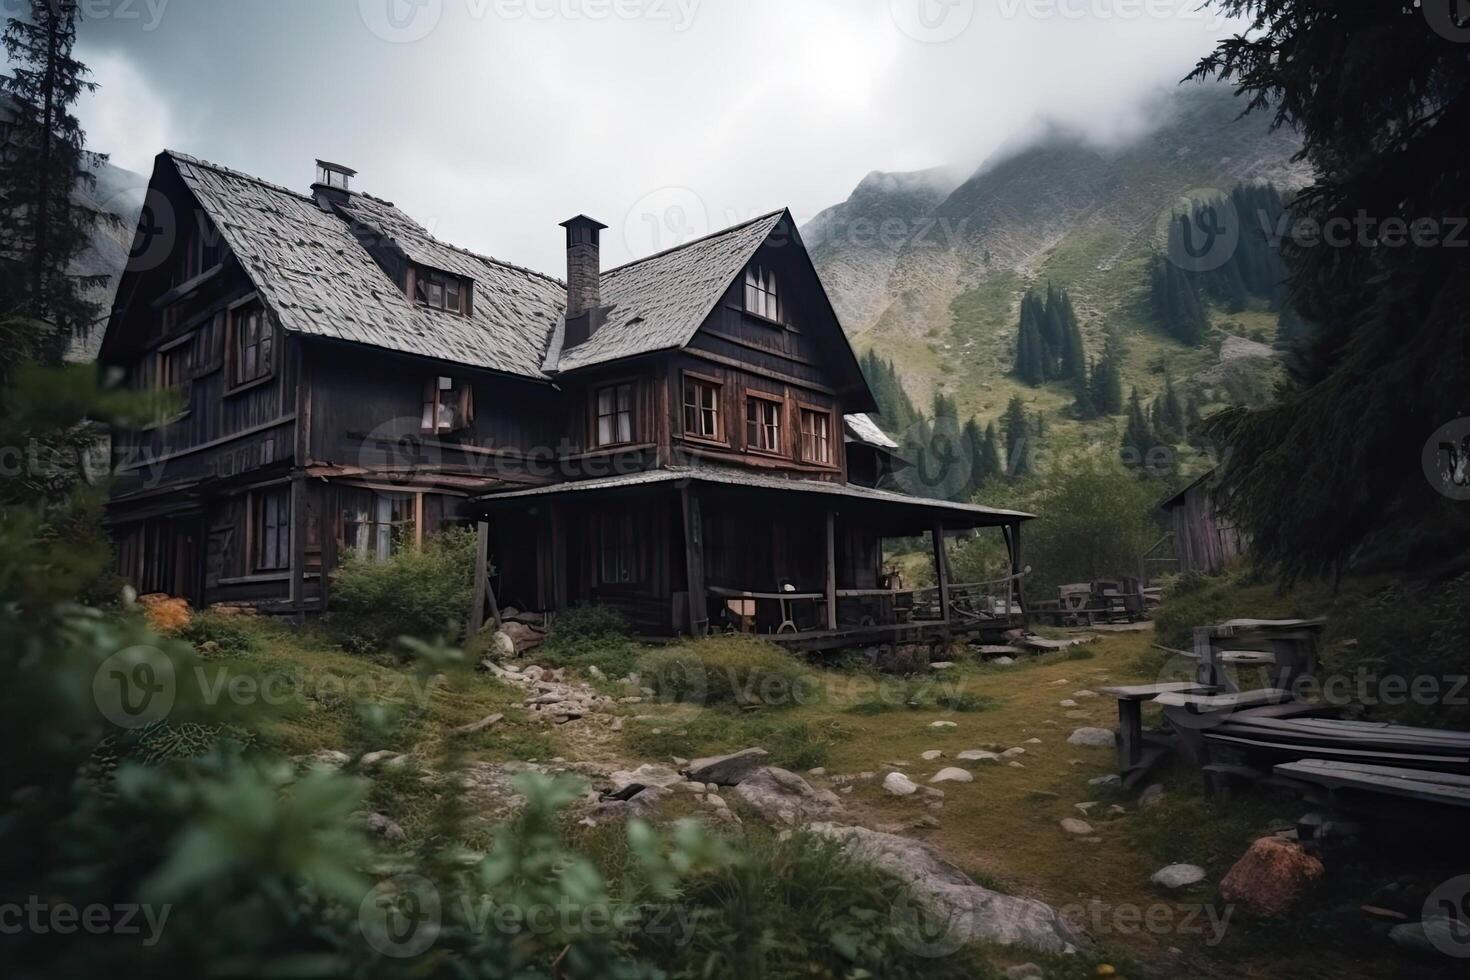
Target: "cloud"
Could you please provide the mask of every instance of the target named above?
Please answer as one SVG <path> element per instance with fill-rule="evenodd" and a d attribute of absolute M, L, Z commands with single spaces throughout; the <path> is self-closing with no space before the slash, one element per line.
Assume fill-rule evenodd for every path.
<path fill-rule="evenodd" d="M 160 150 L 173 144 L 175 134 L 167 101 L 154 91 L 146 76 L 137 70 L 125 56 L 112 52 L 89 55 L 84 51 L 79 54 L 90 69 L 98 87 L 93 93 L 82 95 L 74 110 L 87 136 L 88 148 L 109 154 L 114 165 L 146 175 L 152 171 L 152 159 Z"/>

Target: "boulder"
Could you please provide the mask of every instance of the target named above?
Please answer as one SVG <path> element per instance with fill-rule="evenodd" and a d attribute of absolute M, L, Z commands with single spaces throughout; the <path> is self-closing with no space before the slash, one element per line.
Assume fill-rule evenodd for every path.
<path fill-rule="evenodd" d="M 1118 791 L 1122 789 L 1122 781 L 1121 776 L 1114 774 L 1110 774 L 1092 778 L 1088 780 L 1088 785 L 1110 791 Z"/>
<path fill-rule="evenodd" d="M 1322 877 L 1324 868 L 1320 860 L 1306 852 L 1298 843 L 1274 837 L 1264 837 L 1255 841 L 1220 882 L 1220 893 L 1227 902 L 1236 903 L 1255 915 L 1264 916 L 1280 915 L 1292 907 L 1313 883 Z"/>
<path fill-rule="evenodd" d="M 522 622 L 502 620 L 502 627 L 500 633 L 510 641 L 513 654 L 521 654 L 540 645 L 545 639 L 545 635 L 540 631 Z"/>
<path fill-rule="evenodd" d="M 839 826 L 828 823 L 809 827 L 814 834 L 839 841 L 847 854 L 905 881 L 908 887 L 907 897 L 922 907 L 935 921 L 946 924 L 946 934 L 936 939 L 925 930 L 921 938 L 937 952 L 974 941 L 1023 946 L 1047 953 L 1070 953 L 1086 943 L 1059 912 L 1039 901 L 1005 895 L 976 884 L 969 876 L 944 860 L 925 844 L 907 837 L 851 826 Z M 902 895 L 893 914 L 906 914 Z"/>
<path fill-rule="evenodd" d="M 958 724 L 952 721 L 940 720 L 930 723 L 929 727 L 937 729 L 946 728 L 956 728 Z"/>
<path fill-rule="evenodd" d="M 831 791 L 815 789 L 799 775 L 777 767 L 763 767 L 747 775 L 734 790 L 736 795 L 771 821 L 791 826 L 822 820 L 834 819 L 842 814 L 843 807 L 839 798 Z"/>
<path fill-rule="evenodd" d="M 613 793 L 620 793 L 634 785 L 665 788 L 682 781 L 683 777 L 672 768 L 660 764 L 646 763 L 632 770 L 618 770 L 609 774 Z"/>
<path fill-rule="evenodd" d="M 1061 820 L 1060 825 L 1063 830 L 1070 834 L 1079 835 L 1089 835 L 1093 833 L 1093 829 L 1091 825 L 1081 819 L 1068 817 Z"/>
<path fill-rule="evenodd" d="M 1398 924 L 1390 928 L 1388 934 L 1390 940 L 1399 946 L 1422 954 L 1464 958 L 1467 950 L 1463 925 L 1456 920 L 1444 917 L 1434 917 L 1419 922 Z"/>
<path fill-rule="evenodd" d="M 932 783 L 947 782 L 973 782 L 974 778 L 973 774 L 967 770 L 956 767 L 945 767 L 928 780 Z"/>
<path fill-rule="evenodd" d="M 1172 864 L 1161 869 L 1151 876 L 1151 882 L 1164 888 L 1172 890 L 1190 887 L 1203 881 L 1206 876 L 1205 870 L 1201 867 L 1189 864 Z"/>
<path fill-rule="evenodd" d="M 645 816 L 672 791 L 658 786 L 645 786 L 625 798 L 620 795 L 604 799 L 595 804 L 587 819 L 596 824 Z"/>
<path fill-rule="evenodd" d="M 768 753 L 762 748 L 748 748 L 731 754 L 695 759 L 688 763 L 684 771 L 691 780 L 726 786 L 737 786 L 752 772 L 765 764 Z"/>
<path fill-rule="evenodd" d="M 935 761 L 943 756 L 942 750 L 936 750 L 927 750 L 921 753 L 921 758 L 926 761 Z"/>
<path fill-rule="evenodd" d="M 1113 747 L 1115 743 L 1115 735 L 1113 730 L 1095 727 L 1082 727 L 1077 729 L 1069 736 L 1067 741 L 1069 745 L 1080 746 Z"/>
<path fill-rule="evenodd" d="M 1141 792 L 1138 798 L 1138 804 L 1142 807 L 1152 807 L 1157 805 L 1163 801 L 1164 795 L 1164 787 L 1160 784 L 1155 783 L 1148 786 Z"/>
<path fill-rule="evenodd" d="M 907 775 L 895 771 L 888 774 L 883 781 L 883 787 L 890 795 L 905 796 L 911 795 L 919 788 Z"/>
<path fill-rule="evenodd" d="M 999 761 L 1001 757 L 1000 754 L 989 750 L 979 749 L 963 750 L 958 754 L 956 758 L 961 761 L 983 761 L 990 762 Z"/>
<path fill-rule="evenodd" d="M 395 842 L 405 840 L 407 835 L 401 826 L 384 814 L 377 812 L 371 812 L 363 815 L 364 826 L 371 832 L 389 841 Z"/>

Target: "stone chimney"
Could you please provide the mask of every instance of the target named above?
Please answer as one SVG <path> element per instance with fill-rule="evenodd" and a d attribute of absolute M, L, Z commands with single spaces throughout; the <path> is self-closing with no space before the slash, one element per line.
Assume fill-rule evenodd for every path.
<path fill-rule="evenodd" d="M 564 348 L 571 348 L 585 341 L 594 333 L 602 318 L 600 298 L 600 231 L 608 227 L 584 215 L 579 215 L 560 223 L 566 230 L 567 260 L 567 296 L 566 325 L 563 344 Z"/>
<path fill-rule="evenodd" d="M 312 194 L 319 207 L 330 211 L 330 204 L 346 204 L 350 198 L 350 182 L 352 177 L 356 176 L 356 171 L 346 166 L 318 159 L 316 163 L 316 179 L 311 188 Z"/>

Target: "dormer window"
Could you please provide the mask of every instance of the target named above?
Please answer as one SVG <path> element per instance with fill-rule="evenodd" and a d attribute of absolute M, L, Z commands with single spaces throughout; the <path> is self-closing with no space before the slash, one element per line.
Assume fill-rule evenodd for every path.
<path fill-rule="evenodd" d="M 770 268 L 754 264 L 747 268 L 745 279 L 745 308 L 748 312 L 773 321 L 781 322 L 782 318 L 777 288 L 776 274 Z"/>
<path fill-rule="evenodd" d="M 467 279 L 453 274 L 417 265 L 412 271 L 412 285 L 414 301 L 419 305 L 462 315 L 469 313 L 471 284 Z"/>

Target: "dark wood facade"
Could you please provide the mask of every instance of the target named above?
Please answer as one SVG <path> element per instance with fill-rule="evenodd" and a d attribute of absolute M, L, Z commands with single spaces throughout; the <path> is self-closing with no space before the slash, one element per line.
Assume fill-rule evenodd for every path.
<path fill-rule="evenodd" d="M 188 216 L 165 255 L 129 265 L 100 355 L 136 386 L 171 393 L 168 416 L 114 438 L 116 481 L 109 513 L 122 571 L 142 590 L 181 594 L 197 605 L 242 602 L 299 614 L 329 608 L 332 576 L 349 552 L 380 558 L 451 523 L 482 523 L 484 588 L 507 606 L 551 613 L 582 601 L 615 605 L 642 633 L 661 634 L 728 625 L 731 593 L 787 593 L 824 598 L 791 615 L 803 629 L 835 631 L 863 595 L 883 589 L 882 538 L 996 525 L 1017 537 L 1023 515 L 850 492 L 855 483 L 877 481 L 886 450 L 860 444 L 851 470 L 843 415 L 874 408 L 857 363 L 787 214 L 726 270 L 728 284 L 685 337 L 640 345 L 581 368 L 555 370 L 551 355 L 597 338 L 600 310 L 540 343 L 552 347 L 544 373 L 508 370 L 442 357 L 302 331 L 299 305 L 288 319 L 254 262 L 236 256 L 220 205 L 202 206 L 162 157 L 150 190 Z M 492 281 L 423 264 L 354 223 L 352 233 L 382 271 L 381 285 L 457 329 L 476 307 L 502 301 Z M 948 596 L 940 589 L 940 619 L 948 622 Z M 584 223 L 580 248 L 597 248 Z M 767 625 L 764 608 L 749 615 L 756 627 Z"/>

